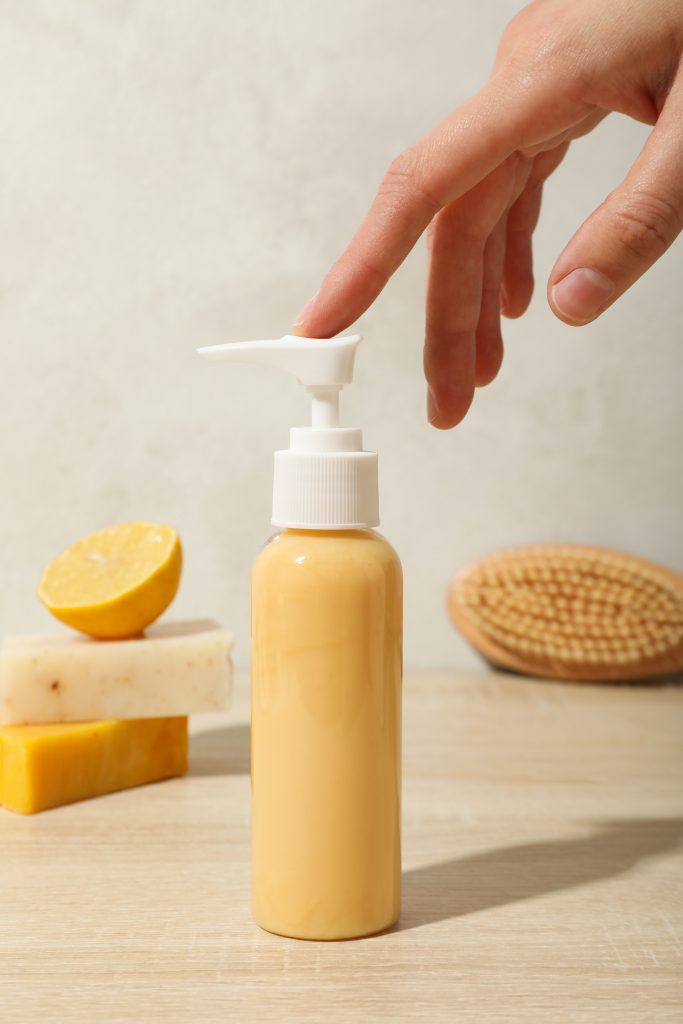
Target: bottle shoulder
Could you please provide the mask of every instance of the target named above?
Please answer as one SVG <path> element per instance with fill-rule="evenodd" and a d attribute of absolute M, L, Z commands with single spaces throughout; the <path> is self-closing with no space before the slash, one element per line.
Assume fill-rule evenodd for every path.
<path fill-rule="evenodd" d="M 387 569 L 401 574 L 401 564 L 397 553 L 390 543 L 378 532 L 370 529 L 358 530 L 317 531 L 286 529 L 272 535 L 257 556 L 254 565 L 254 572 L 261 571 L 271 566 L 324 567 L 339 568 L 343 565 L 359 565 L 371 563 L 380 563 Z"/>

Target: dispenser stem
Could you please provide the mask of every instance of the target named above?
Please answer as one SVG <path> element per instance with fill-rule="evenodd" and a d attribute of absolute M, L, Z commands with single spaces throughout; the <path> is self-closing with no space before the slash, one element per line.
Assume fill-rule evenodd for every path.
<path fill-rule="evenodd" d="M 311 424 L 314 429 L 336 428 L 339 424 L 339 389 L 335 387 L 310 389 L 312 401 Z"/>

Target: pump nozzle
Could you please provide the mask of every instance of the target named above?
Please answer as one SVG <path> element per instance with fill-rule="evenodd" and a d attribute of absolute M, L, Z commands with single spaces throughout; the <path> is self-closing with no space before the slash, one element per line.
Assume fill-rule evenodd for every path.
<path fill-rule="evenodd" d="M 247 362 L 269 365 L 291 373 L 308 389 L 312 400 L 311 428 L 292 428 L 290 449 L 275 453 L 275 470 L 273 524 L 316 529 L 342 529 L 377 525 L 377 456 L 362 450 L 362 432 L 356 428 L 340 428 L 339 423 L 339 393 L 343 386 L 352 382 L 355 356 L 361 335 L 329 339 L 306 338 L 288 335 L 280 339 L 239 342 L 199 348 L 198 353 L 211 361 Z"/>
<path fill-rule="evenodd" d="M 198 353 L 208 359 L 214 361 L 248 362 L 265 364 L 290 372 L 304 385 L 311 388 L 331 386 L 339 387 L 352 382 L 356 349 L 361 340 L 361 335 L 356 334 L 341 338 L 317 339 L 294 336 L 285 336 L 280 339 L 237 342 L 199 348 Z"/>

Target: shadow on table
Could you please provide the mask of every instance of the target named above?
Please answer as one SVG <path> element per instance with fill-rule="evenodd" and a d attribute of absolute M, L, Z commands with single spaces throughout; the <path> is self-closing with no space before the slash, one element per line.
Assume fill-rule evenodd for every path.
<path fill-rule="evenodd" d="M 195 734 L 190 739 L 189 766 L 188 776 L 205 776 L 246 774 L 250 773 L 250 726 L 245 723 L 236 723 L 227 726 Z"/>
<path fill-rule="evenodd" d="M 400 931 L 509 904 L 623 874 L 643 859 L 675 849 L 683 836 L 683 819 L 646 819 L 605 822 L 589 837 L 515 845 L 425 866 L 403 873 L 402 918 L 393 930 Z"/>

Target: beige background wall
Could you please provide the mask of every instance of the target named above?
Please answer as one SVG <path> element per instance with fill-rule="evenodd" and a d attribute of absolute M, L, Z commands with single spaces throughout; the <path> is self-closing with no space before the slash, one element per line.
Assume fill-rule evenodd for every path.
<path fill-rule="evenodd" d="M 192 354 L 196 344 L 285 333 L 293 316 L 342 248 L 390 158 L 483 82 L 513 2 L 452 0 L 390 4 L 384 0 L 241 2 L 234 0 L 23 0 L 0 0 L 0 453 L 2 573 L 0 627 L 3 632 L 53 627 L 32 593 L 43 563 L 84 532 L 127 518 L 157 518 L 176 523 L 185 541 L 186 569 L 177 614 L 215 615 L 235 630 L 241 664 L 248 658 L 249 567 L 268 532 L 271 452 L 286 443 L 288 426 L 305 421 L 306 403 L 293 380 L 252 368 L 208 367 Z M 359 326 L 366 336 L 347 420 L 364 426 L 367 446 L 380 450 L 383 530 L 401 552 L 406 573 L 406 653 L 409 666 L 462 665 L 472 657 L 450 630 L 442 604 L 451 571 L 493 547 L 563 538 L 613 545 L 683 568 L 682 402 L 683 241 L 598 324 L 577 332 L 555 321 L 544 302 L 544 281 L 556 254 L 579 222 L 624 174 L 648 130 L 615 116 L 575 147 L 549 186 L 535 248 L 540 289 L 527 316 L 506 328 L 507 357 L 500 378 L 480 395 L 463 427 L 440 434 L 425 424 L 421 352 L 425 254 L 419 247 Z"/>

